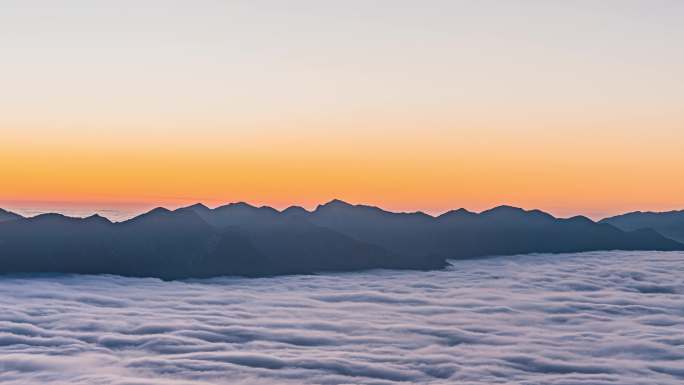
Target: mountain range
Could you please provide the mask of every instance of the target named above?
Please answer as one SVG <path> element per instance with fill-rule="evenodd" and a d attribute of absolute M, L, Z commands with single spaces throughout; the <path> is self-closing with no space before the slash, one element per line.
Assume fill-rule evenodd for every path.
<path fill-rule="evenodd" d="M 680 211 L 654 212 L 644 212 L 638 211 L 624 214 L 604 219 L 600 222 L 610 224 L 623 230 L 628 231 L 639 229 L 648 228 L 652 229 L 669 238 L 680 242 L 684 242 L 684 210 Z"/>
<path fill-rule="evenodd" d="M 257 207 L 244 203 L 234 203 L 212 209 L 200 204 L 173 210 L 158 208 L 124 222 L 114 222 L 97 215 L 85 218 L 75 218 L 57 214 L 45 214 L 27 218 L 0 209 L 0 273 L 64 273 L 107 274 L 168 279 L 198 278 L 226 275 L 236 275 L 253 277 L 287 274 L 304 274 L 325 271 L 351 271 L 380 268 L 401 269 L 439 269 L 449 265 L 447 260 L 528 253 L 557 253 L 602 250 L 684 250 L 684 244 L 664 236 L 657 231 L 639 226 L 629 229 L 620 229 L 609 220 L 597 223 L 583 216 L 561 219 L 540 211 L 501 206 L 479 213 L 458 209 L 436 217 L 423 213 L 397 213 L 366 205 L 352 205 L 339 200 L 333 200 L 311 211 L 295 206 L 279 211 L 270 207 Z"/>

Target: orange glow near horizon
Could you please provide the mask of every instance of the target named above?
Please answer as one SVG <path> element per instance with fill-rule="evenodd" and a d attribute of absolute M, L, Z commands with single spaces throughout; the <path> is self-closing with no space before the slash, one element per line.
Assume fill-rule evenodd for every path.
<path fill-rule="evenodd" d="M 675 130 L 649 140 L 641 140 L 642 132 L 626 128 L 611 131 L 616 135 L 597 135 L 577 122 L 572 129 L 558 128 L 554 136 L 536 129 L 468 130 L 447 127 L 424 130 L 420 136 L 409 130 L 387 135 L 383 130 L 355 132 L 341 130 L 331 133 L 301 132 L 279 137 L 241 138 L 238 146 L 225 136 L 199 140 L 191 135 L 170 135 L 155 141 L 137 142 L 126 145 L 110 141 L 81 143 L 74 139 L 60 143 L 34 140 L 29 149 L 21 145 L 11 146 L 0 155 L 0 179 L 6 182 L 0 192 L 0 204 L 9 208 L 51 202 L 56 206 L 118 207 L 138 212 L 158 205 L 173 207 L 200 202 L 212 206 L 238 201 L 281 208 L 296 204 L 310 208 L 335 198 L 357 203 L 377 205 L 395 211 L 424 211 L 435 214 L 462 207 L 478 211 L 502 204 L 542 209 L 560 216 L 582 214 L 596 218 L 632 210 L 664 210 L 684 208 L 684 181 L 681 168 L 684 158 L 680 149 L 684 134 Z"/>

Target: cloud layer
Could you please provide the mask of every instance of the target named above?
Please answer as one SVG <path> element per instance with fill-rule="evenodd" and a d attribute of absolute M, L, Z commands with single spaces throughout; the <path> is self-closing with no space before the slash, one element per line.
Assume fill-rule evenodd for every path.
<path fill-rule="evenodd" d="M 365 273 L 332 274 L 255 279 L 231 278 L 173 282 L 105 276 L 0 277 L 0 384 L 89 384 L 365 384 L 420 383 L 600 385 L 605 384 L 681 384 L 684 377 L 684 253 L 605 252 L 561 255 L 531 255 L 456 262 L 449 271 L 417 272 L 376 271 Z"/>

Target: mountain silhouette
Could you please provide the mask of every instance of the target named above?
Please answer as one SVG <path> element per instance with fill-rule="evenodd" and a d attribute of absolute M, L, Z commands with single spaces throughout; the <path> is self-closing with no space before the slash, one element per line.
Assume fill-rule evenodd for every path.
<path fill-rule="evenodd" d="M 351 205 L 338 201 L 333 201 L 317 208 L 310 216 L 312 223 L 327 227 L 366 242 L 379 245 L 395 253 L 407 255 L 435 254 L 451 258 L 468 258 L 493 255 L 506 255 L 537 252 L 576 252 L 596 250 L 676 250 L 681 249 L 682 244 L 667 239 L 653 231 L 644 230 L 625 232 L 605 223 L 596 223 L 585 217 L 580 216 L 567 219 L 559 219 L 538 210 L 525 210 L 509 206 L 501 206 L 476 214 L 463 209 L 452 211 L 435 218 L 423 213 L 392 213 L 376 207 L 361 205 Z"/>
<path fill-rule="evenodd" d="M 601 223 L 607 223 L 626 231 L 648 228 L 652 229 L 669 238 L 680 242 L 684 242 L 684 210 L 680 211 L 656 212 L 644 212 L 638 211 L 612 217 L 601 220 Z"/>
<path fill-rule="evenodd" d="M 599 250 L 684 250 L 684 245 L 649 229 L 623 231 L 607 223 L 597 223 L 585 217 L 559 219 L 538 210 L 525 210 L 509 206 L 500 206 L 478 214 L 462 209 L 451 211 L 436 217 L 421 212 L 397 213 L 366 205 L 354 205 L 334 199 L 310 212 L 296 205 L 280 212 L 268 206 L 257 207 L 244 203 L 234 203 L 212 209 L 200 204 L 173 210 L 158 208 L 129 220 L 116 223 L 97 215 L 85 218 L 73 218 L 58 214 L 45 214 L 30 218 L 7 214 L 0 224 L 0 273 L 56 273 L 108 274 L 169 279 L 196 278 L 226 275 L 236 275 L 253 277 L 286 274 L 305 274 L 326 271 L 350 271 L 380 268 L 405 269 L 439 269 L 448 265 L 447 259 L 456 259 L 538 252 L 560 253 Z"/>

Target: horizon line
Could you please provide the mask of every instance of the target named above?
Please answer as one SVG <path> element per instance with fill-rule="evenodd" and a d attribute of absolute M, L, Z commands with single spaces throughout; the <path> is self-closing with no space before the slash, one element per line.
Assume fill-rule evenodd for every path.
<path fill-rule="evenodd" d="M 362 203 L 352 203 L 336 197 L 326 202 L 317 204 L 314 209 L 307 209 L 300 205 L 293 204 L 280 209 L 266 204 L 262 205 L 256 205 L 243 200 L 228 202 L 210 206 L 201 201 L 191 204 L 180 205 L 174 208 L 170 208 L 163 204 L 157 204 L 150 202 L 107 202 L 121 205 L 132 204 L 147 205 L 152 208 L 138 211 L 125 219 L 119 220 L 113 219 L 105 213 L 115 213 L 121 211 L 113 209 L 99 209 L 91 207 L 93 214 L 87 215 L 77 215 L 61 213 L 59 209 L 54 211 L 31 209 L 20 209 L 19 211 L 27 212 L 26 216 L 16 212 L 16 209 L 5 209 L 0 202 L 0 209 L 27 218 L 32 218 L 42 215 L 56 214 L 72 218 L 86 218 L 94 216 L 101 216 L 113 222 L 121 222 L 141 216 L 155 210 L 162 209 L 173 212 L 182 209 L 198 206 L 202 206 L 210 210 L 214 210 L 231 206 L 242 205 L 257 209 L 268 209 L 281 213 L 294 208 L 303 210 L 308 213 L 313 213 L 322 207 L 337 203 L 352 207 L 362 207 L 376 209 L 390 214 L 423 215 L 436 219 L 450 213 L 459 211 L 479 215 L 500 208 L 509 208 L 528 212 L 538 212 L 546 214 L 558 219 L 567 219 L 579 217 L 584 217 L 596 222 L 609 218 L 635 213 L 648 214 L 660 214 L 684 212 L 684 208 L 660 211 L 649 211 L 635 210 L 622 212 L 618 214 L 606 216 L 599 219 L 594 219 L 587 215 L 579 214 L 568 216 L 556 216 L 542 209 L 521 207 L 516 205 L 503 203 L 495 205 L 483 210 L 477 211 L 470 210 L 464 207 L 452 208 L 436 214 L 432 214 L 421 210 L 405 211 L 394 211 L 386 209 L 381 206 Z M 11 200 L 5 202 L 58 203 L 74 205 L 79 205 L 79 201 L 35 201 Z"/>

